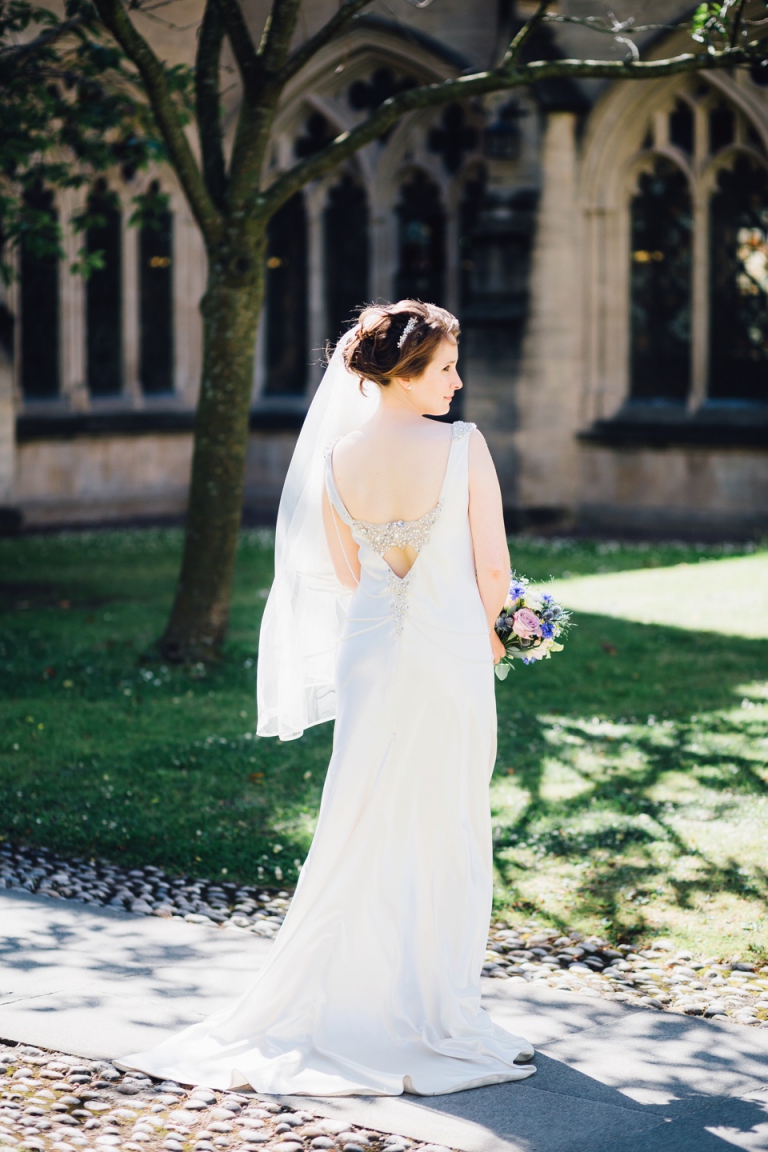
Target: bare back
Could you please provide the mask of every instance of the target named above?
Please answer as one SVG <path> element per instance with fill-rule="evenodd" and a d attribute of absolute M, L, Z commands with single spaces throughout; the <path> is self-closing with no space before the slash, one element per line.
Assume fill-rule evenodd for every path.
<path fill-rule="evenodd" d="M 337 490 L 352 519 L 375 524 L 387 524 L 398 521 L 417 521 L 434 508 L 438 501 L 447 466 L 451 443 L 451 427 L 426 420 L 396 431 L 375 421 L 339 441 L 333 452 L 333 471 Z M 414 563 L 417 553 L 410 545 L 391 548 L 384 558 L 398 576 L 404 576 Z"/>
<path fill-rule="evenodd" d="M 351 517 L 371 523 L 387 523 L 399 520 L 409 521 L 419 519 L 437 503 L 448 460 L 451 440 L 451 427 L 424 419 L 424 427 L 404 428 L 397 431 L 372 423 L 339 441 L 333 452 L 334 475 L 339 493 Z"/>

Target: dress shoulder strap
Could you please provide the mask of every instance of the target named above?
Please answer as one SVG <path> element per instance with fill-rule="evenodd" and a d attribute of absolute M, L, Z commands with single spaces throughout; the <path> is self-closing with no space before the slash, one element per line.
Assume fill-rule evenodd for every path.
<path fill-rule="evenodd" d="M 338 492 L 335 482 L 332 463 L 333 450 L 338 439 L 325 447 L 323 451 L 324 460 L 325 486 L 331 504 L 339 516 L 346 524 L 351 525 L 353 522 Z"/>
<path fill-rule="evenodd" d="M 456 440 L 468 437 L 477 427 L 474 422 L 456 421 L 452 425 L 452 439 Z"/>

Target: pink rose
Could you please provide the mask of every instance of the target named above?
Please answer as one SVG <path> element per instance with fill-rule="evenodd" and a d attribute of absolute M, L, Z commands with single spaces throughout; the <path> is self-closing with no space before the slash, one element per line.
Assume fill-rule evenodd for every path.
<path fill-rule="evenodd" d="M 516 635 L 523 639 L 530 639 L 536 637 L 541 637 L 541 625 L 539 619 L 533 611 L 527 608 L 522 608 L 515 612 L 513 616 L 513 630 Z"/>

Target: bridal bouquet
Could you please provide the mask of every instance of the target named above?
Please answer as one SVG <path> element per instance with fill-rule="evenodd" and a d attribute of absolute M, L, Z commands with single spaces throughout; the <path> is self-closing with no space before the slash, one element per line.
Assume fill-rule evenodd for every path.
<path fill-rule="evenodd" d="M 522 659 L 523 664 L 531 664 L 542 659 L 549 658 L 553 652 L 561 651 L 564 645 L 557 640 L 564 637 L 570 625 L 570 612 L 557 603 L 552 595 L 530 588 L 528 578 L 516 576 L 512 571 L 507 599 L 495 624 L 495 632 L 504 645 L 506 654 L 495 667 L 496 676 L 501 680 L 505 679 L 513 665 L 513 659 Z"/>

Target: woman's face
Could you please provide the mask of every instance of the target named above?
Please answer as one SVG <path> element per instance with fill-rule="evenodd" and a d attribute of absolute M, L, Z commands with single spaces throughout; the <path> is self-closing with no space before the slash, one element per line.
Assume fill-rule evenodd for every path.
<path fill-rule="evenodd" d="M 404 378 L 398 381 L 406 390 L 409 403 L 423 415 L 443 415 L 448 413 L 455 392 L 464 386 L 457 372 L 458 344 L 454 338 L 446 336 L 441 340 L 432 359 L 422 374 L 418 377 Z"/>
<path fill-rule="evenodd" d="M 450 409 L 450 403 L 458 389 L 464 387 L 456 369 L 458 358 L 458 345 L 452 336 L 443 336 L 432 358 L 421 375 L 398 380 L 406 392 L 410 404 L 424 416 L 444 416 Z"/>

